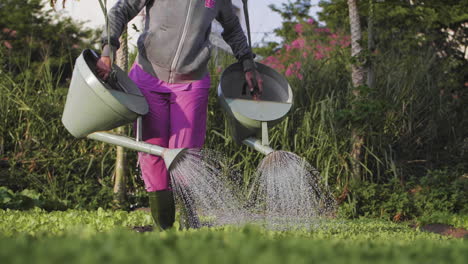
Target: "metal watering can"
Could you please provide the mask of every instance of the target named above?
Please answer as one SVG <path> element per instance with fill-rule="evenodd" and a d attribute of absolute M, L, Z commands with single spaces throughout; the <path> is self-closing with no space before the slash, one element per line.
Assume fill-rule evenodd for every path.
<path fill-rule="evenodd" d="M 266 155 L 274 151 L 269 145 L 268 128 L 273 126 L 278 123 L 285 117 L 292 107 L 293 97 L 292 90 L 287 81 L 284 77 L 273 69 L 261 63 L 256 63 L 257 67 L 257 71 L 261 76 L 263 80 L 263 92 L 260 100 L 253 100 L 251 95 L 246 92 L 246 84 L 244 80 L 244 73 L 241 64 L 236 63 L 231 65 L 222 73 L 218 89 L 218 98 L 221 105 L 227 115 L 229 125 L 228 129 L 233 139 L 239 144 L 243 143 Z"/>
<path fill-rule="evenodd" d="M 218 96 L 220 104 L 227 114 L 229 125 L 228 129 L 232 137 L 238 144 L 243 143 L 266 155 L 274 151 L 269 145 L 268 127 L 273 126 L 281 121 L 291 109 L 293 101 L 293 97 L 292 90 L 287 81 L 283 76 L 273 69 L 263 64 L 256 62 L 257 73 L 260 74 L 263 80 L 263 92 L 260 100 L 252 100 L 252 98 L 247 92 L 247 84 L 245 80 L 243 69 L 240 63 L 235 63 L 226 68 L 222 74 L 218 88 Z M 248 6 L 247 0 L 242 0 L 248 35 L 248 42 L 251 49 L 251 39 Z M 259 136 L 261 140 L 257 139 Z"/>
<path fill-rule="evenodd" d="M 68 93 L 62 117 L 62 122 L 67 130 L 76 138 L 81 138 L 85 137 L 142 152 L 163 157 L 167 168 L 169 169 L 173 163 L 185 149 L 169 149 L 146 143 L 141 141 L 141 116 L 146 114 L 149 109 L 146 100 L 135 83 L 127 76 L 127 74 L 114 64 L 112 68 L 111 76 L 107 82 L 103 81 L 98 75 L 96 71 L 96 64 L 99 58 L 99 54 L 86 48 L 76 60 L 71 82 Z M 99 132 L 110 130 L 123 125 L 134 122 L 137 119 L 137 135 L 136 139 L 107 132 Z"/>

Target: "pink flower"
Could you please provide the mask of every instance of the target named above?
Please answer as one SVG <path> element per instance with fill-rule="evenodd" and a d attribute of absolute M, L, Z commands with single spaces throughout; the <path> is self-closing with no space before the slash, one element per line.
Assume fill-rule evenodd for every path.
<path fill-rule="evenodd" d="M 301 66 L 301 62 L 298 61 L 294 63 L 289 65 L 286 71 L 285 75 L 288 77 L 294 76 L 297 78 L 301 80 L 303 79 L 303 75 L 300 72 Z"/>
<path fill-rule="evenodd" d="M 301 62 L 295 62 L 294 65 L 298 71 L 299 69 L 300 71 L 301 66 Z"/>
<path fill-rule="evenodd" d="M 285 44 L 286 51 L 289 51 L 293 49 L 293 47 L 291 45 L 287 44 Z"/>
<path fill-rule="evenodd" d="M 317 51 L 316 53 L 315 51 L 314 57 L 316 60 L 320 60 L 324 58 L 325 57 L 324 54 L 319 51 Z"/>
<path fill-rule="evenodd" d="M 294 29 L 296 33 L 301 34 L 303 33 L 303 25 L 299 23 L 297 24 L 296 24 Z"/>
<path fill-rule="evenodd" d="M 305 40 L 301 38 L 299 38 L 295 40 L 291 43 L 291 46 L 297 49 L 300 49 L 304 47 L 305 45 Z"/>
<path fill-rule="evenodd" d="M 215 0 L 205 0 L 205 7 L 208 8 L 214 8 L 216 3 Z"/>
<path fill-rule="evenodd" d="M 12 49 L 13 47 L 9 41 L 4 41 L 4 46 L 8 48 L 8 49 Z"/>
<path fill-rule="evenodd" d="M 284 71 L 285 70 L 285 66 L 283 64 L 279 64 L 274 67 L 274 68 L 278 70 L 279 71 Z"/>
<path fill-rule="evenodd" d="M 351 43 L 351 42 L 347 40 L 344 40 L 340 41 L 340 44 L 342 48 L 348 47 Z"/>
<path fill-rule="evenodd" d="M 265 58 L 262 62 L 279 71 L 283 71 L 285 68 L 285 67 L 277 57 L 273 56 L 268 56 L 270 57 Z"/>
<path fill-rule="evenodd" d="M 317 28 L 313 30 L 318 33 L 322 32 L 326 33 L 330 33 L 330 29 L 328 28 Z"/>
<path fill-rule="evenodd" d="M 307 20 L 308 25 L 309 24 L 313 24 L 315 22 L 314 19 L 310 18 Z"/>

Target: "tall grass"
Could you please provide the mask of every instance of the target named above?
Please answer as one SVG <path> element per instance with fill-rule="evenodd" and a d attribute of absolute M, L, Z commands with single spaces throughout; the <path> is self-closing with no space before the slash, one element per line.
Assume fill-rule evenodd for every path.
<path fill-rule="evenodd" d="M 59 84 L 57 76 L 52 76 L 48 59 L 33 72 L 25 66 L 21 75 L 13 76 L 6 72 L 0 72 L 0 136 L 4 141 L 2 159 L 8 161 L 8 171 L 1 180 L 0 185 L 6 186 L 14 190 L 21 190 L 27 188 L 37 190 L 50 199 L 74 202 L 67 205 L 71 207 L 98 207 L 106 203 L 111 192 L 111 178 L 113 170 L 113 162 L 114 150 L 109 146 L 84 140 L 76 140 L 66 131 L 61 123 L 61 116 L 67 92 L 67 88 Z"/>

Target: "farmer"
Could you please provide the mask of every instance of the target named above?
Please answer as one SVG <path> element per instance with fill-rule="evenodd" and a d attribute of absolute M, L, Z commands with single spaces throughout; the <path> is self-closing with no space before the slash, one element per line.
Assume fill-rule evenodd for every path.
<path fill-rule="evenodd" d="M 146 20 L 144 30 L 138 40 L 138 56 L 128 76 L 138 85 L 149 105 L 149 113 L 143 117 L 143 140 L 149 143 L 170 148 L 201 148 L 205 140 L 208 98 L 210 83 L 210 77 L 207 70 L 207 63 L 210 57 L 211 47 L 209 39 L 212 21 L 216 19 L 223 27 L 222 37 L 231 47 L 235 56 L 242 65 L 249 88 L 255 100 L 262 94 L 262 80 L 256 72 L 252 53 L 238 19 L 233 12 L 231 0 L 118 0 L 109 13 L 110 33 L 110 44 L 106 31 L 102 37 L 103 45 L 102 56 L 97 64 L 97 71 L 104 80 L 108 78 L 111 64 L 110 53 L 115 51 L 120 47 L 119 38 L 128 22 L 138 14 L 142 9 L 146 7 Z M 145 186 L 149 196 L 151 212 L 157 228 L 162 230 L 172 227 L 175 216 L 174 196 L 170 186 L 169 174 L 162 158 L 139 152 L 139 161 Z M 254 75 L 258 84 L 258 89 L 254 89 Z"/>

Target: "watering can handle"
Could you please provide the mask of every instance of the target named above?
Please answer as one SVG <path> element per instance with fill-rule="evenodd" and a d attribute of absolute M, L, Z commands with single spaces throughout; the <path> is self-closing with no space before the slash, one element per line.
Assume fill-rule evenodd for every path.
<path fill-rule="evenodd" d="M 255 65 L 255 64 L 252 51 L 252 46 L 251 35 L 250 24 L 248 8 L 248 0 L 242 0 L 243 4 L 244 14 L 245 19 L 247 28 L 248 41 L 249 47 L 251 51 L 250 58 L 248 59 L 252 60 L 253 64 Z M 250 95 L 253 96 L 260 93 L 260 91 L 257 80 L 256 72 L 254 69 L 252 72 L 253 75 L 251 80 L 252 82 L 253 89 L 254 90 L 250 91 Z M 248 85 L 247 81 L 243 88 L 242 94 L 246 94 L 245 92 L 245 88 L 246 83 L 248 87 Z"/>
<path fill-rule="evenodd" d="M 254 88 L 251 92 L 249 85 L 247 81 L 244 82 L 242 89 L 242 95 L 247 95 L 247 91 L 249 88 L 249 94 L 252 96 L 256 95 L 254 94 L 259 94 L 260 90 L 256 78 L 255 72 L 252 74 L 254 74 L 253 76 L 252 83 Z"/>
<path fill-rule="evenodd" d="M 251 96 L 258 95 L 260 92 L 259 86 L 256 77 L 256 73 L 257 72 L 253 71 L 252 72 L 253 75 L 251 80 L 252 82 L 253 90 L 250 90 L 250 88 L 248 84 L 247 79 L 244 83 L 242 90 L 242 95 L 246 95 L 247 93 L 247 89 L 249 89 L 250 93 Z"/>

